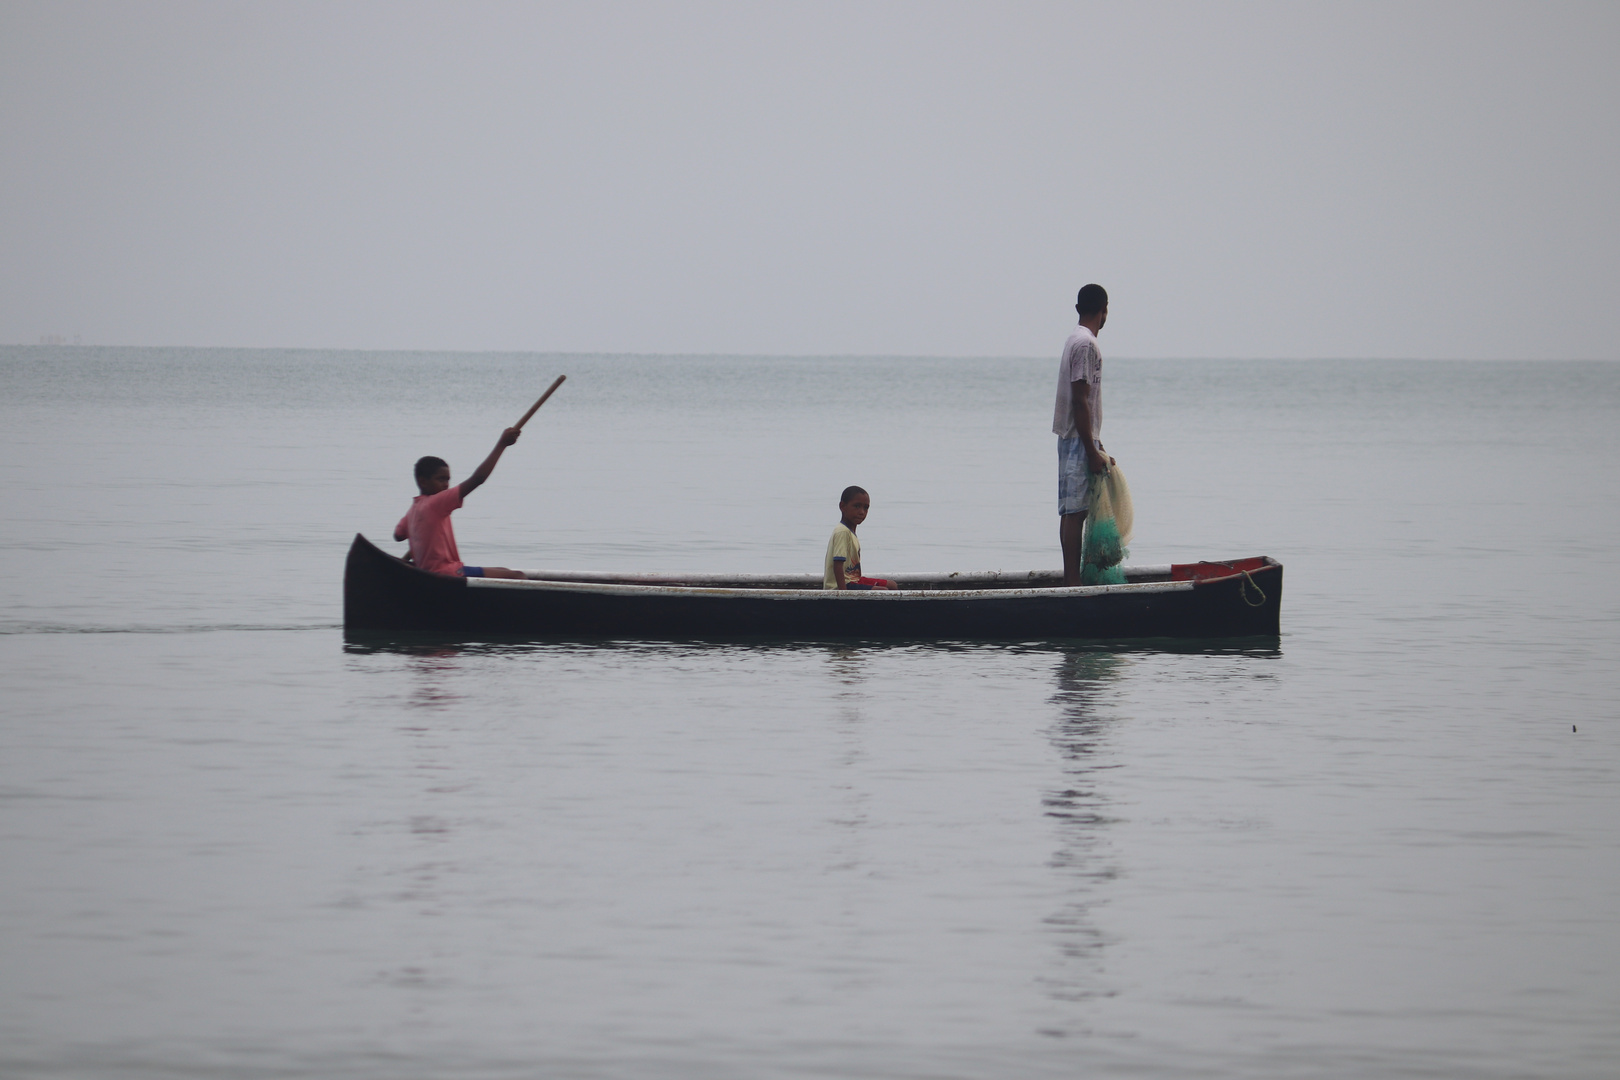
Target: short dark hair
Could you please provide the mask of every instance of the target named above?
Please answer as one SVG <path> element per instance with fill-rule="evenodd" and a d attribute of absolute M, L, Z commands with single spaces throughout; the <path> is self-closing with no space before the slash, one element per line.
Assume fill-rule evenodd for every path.
<path fill-rule="evenodd" d="M 439 469 L 447 467 L 447 462 L 437 456 L 424 456 L 417 461 L 414 468 L 414 475 L 416 480 L 420 481 L 434 475 Z"/>
<path fill-rule="evenodd" d="M 1078 291 L 1076 307 L 1081 318 L 1086 318 L 1105 310 L 1108 304 L 1107 294 L 1101 285 L 1093 284 L 1087 284 Z"/>
<path fill-rule="evenodd" d="M 840 505 L 851 501 L 855 495 L 869 495 L 869 493 L 862 487 L 852 485 L 845 488 L 840 497 L 839 501 Z"/>

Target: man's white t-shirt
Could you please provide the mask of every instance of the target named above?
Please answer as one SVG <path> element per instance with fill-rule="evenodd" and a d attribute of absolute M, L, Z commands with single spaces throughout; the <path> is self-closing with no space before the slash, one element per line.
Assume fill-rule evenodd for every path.
<path fill-rule="evenodd" d="M 1077 326 L 1066 341 L 1061 357 L 1053 426 L 1053 432 L 1061 438 L 1075 438 L 1080 435 L 1073 413 L 1072 386 L 1077 382 L 1085 384 L 1092 428 L 1091 435 L 1094 440 L 1099 437 L 1102 417 L 1101 400 L 1101 372 L 1102 360 L 1095 335 L 1086 326 Z"/>

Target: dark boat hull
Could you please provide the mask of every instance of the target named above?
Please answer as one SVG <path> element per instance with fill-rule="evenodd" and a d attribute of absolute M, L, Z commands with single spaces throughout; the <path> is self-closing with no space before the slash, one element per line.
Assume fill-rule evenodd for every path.
<path fill-rule="evenodd" d="M 358 534 L 349 552 L 345 575 L 345 630 L 350 633 L 434 632 L 447 634 L 651 640 L 723 640 L 740 638 L 966 640 L 1113 639 L 1169 637 L 1194 638 L 1277 635 L 1283 567 L 1272 559 L 1253 559 L 1170 568 L 1169 580 L 1098 588 L 920 588 L 889 592 L 842 593 L 800 588 L 727 588 L 575 581 L 504 581 L 447 577 L 421 571 L 382 551 Z"/>

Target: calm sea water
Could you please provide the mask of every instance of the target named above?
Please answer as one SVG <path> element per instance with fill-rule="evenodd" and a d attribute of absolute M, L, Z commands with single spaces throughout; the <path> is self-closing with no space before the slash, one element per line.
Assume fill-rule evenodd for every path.
<path fill-rule="evenodd" d="M 390 650 L 345 647 L 339 625 L 342 554 L 356 530 L 383 541 L 411 496 L 410 462 L 436 452 L 462 477 L 557 372 L 571 378 L 456 520 L 466 558 L 517 567 L 817 571 L 843 485 L 867 486 L 874 506 L 862 535 L 870 573 L 1057 565 L 1050 400 L 1056 360 L 750 359 L 0 348 L 0 467 L 8 478 L 0 588 L 0 1076 L 41 1077 L 1608 1077 L 1620 1072 L 1620 499 L 1620 364 L 1108 362 L 1104 439 L 1131 479 L 1140 563 L 1269 553 L 1288 566 L 1281 641 L 1240 648 L 1025 644 L 891 647 L 485 644 Z"/>

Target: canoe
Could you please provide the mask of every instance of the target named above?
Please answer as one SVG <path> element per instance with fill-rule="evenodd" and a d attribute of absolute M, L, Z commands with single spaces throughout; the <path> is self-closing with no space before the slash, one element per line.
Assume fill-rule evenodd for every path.
<path fill-rule="evenodd" d="M 523 579 L 463 578 L 426 573 L 381 550 L 357 533 L 349 550 L 344 579 L 344 624 L 347 634 L 430 632 L 446 634 L 656 640 L 797 639 L 1019 640 L 1235 637 L 1278 634 L 1283 565 L 1268 557 L 1125 568 L 1125 585 L 1062 587 L 1060 571 L 891 575 L 901 588 L 893 591 L 824 591 L 820 575 L 648 575 L 532 570 Z"/>

